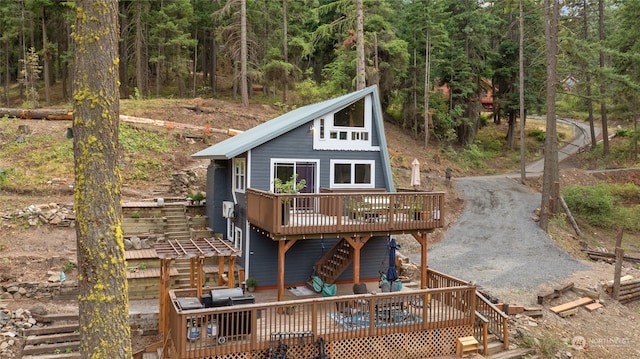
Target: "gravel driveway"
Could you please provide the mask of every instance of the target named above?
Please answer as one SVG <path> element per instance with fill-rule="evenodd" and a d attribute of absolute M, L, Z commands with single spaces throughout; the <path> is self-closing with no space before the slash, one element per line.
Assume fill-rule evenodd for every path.
<path fill-rule="evenodd" d="M 557 246 L 532 218 L 534 209 L 539 207 L 541 199 L 540 193 L 531 191 L 529 187 L 520 184 L 514 179 L 503 177 L 477 177 L 456 179 L 457 190 L 464 193 L 465 207 L 457 222 L 450 227 L 442 240 L 428 251 L 428 267 L 467 281 L 472 281 L 483 288 L 508 289 L 535 289 L 541 284 L 560 279 L 580 270 L 585 270 L 589 267 L 575 259 Z M 419 257 L 411 259 L 419 262 Z"/>
<path fill-rule="evenodd" d="M 541 194 L 519 183 L 519 174 L 501 176 L 456 178 L 457 191 L 464 193 L 465 205 L 463 212 L 456 222 L 449 228 L 440 242 L 429 249 L 428 256 L 428 267 L 467 281 L 472 281 L 483 288 L 492 289 L 533 290 L 543 284 L 559 280 L 579 271 L 590 269 L 587 265 L 575 259 L 556 245 L 532 218 L 534 210 L 541 205 Z M 573 124 L 576 128 L 576 136 L 558 151 L 559 162 L 573 154 L 580 148 L 590 144 L 588 125 L 568 120 L 558 120 L 566 123 Z M 527 176 L 540 175 L 543 170 L 543 160 L 526 165 Z M 420 263 L 419 255 L 409 255 L 412 261 Z M 600 130 L 596 128 L 596 136 L 600 135 Z"/>

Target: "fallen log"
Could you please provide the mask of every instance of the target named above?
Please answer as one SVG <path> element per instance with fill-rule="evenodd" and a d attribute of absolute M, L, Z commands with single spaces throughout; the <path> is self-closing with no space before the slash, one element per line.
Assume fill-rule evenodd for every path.
<path fill-rule="evenodd" d="M 72 111 L 65 109 L 51 109 L 53 108 L 29 109 L 5 108 L 0 108 L 0 117 L 6 116 L 10 117 L 14 117 L 22 119 L 39 119 L 58 120 L 56 119 L 70 120 L 72 116 Z"/>
<path fill-rule="evenodd" d="M 189 129 L 199 131 L 203 133 L 221 133 L 229 136 L 233 136 L 243 132 L 242 130 L 228 129 L 223 129 L 200 126 L 184 123 L 169 121 L 157 120 L 124 115 L 119 116 L 120 121 L 130 123 L 157 126 L 172 129 Z M 26 109 L 0 108 L 0 117 L 5 116 L 13 117 L 28 120 L 72 120 L 73 114 L 71 110 L 61 109 Z"/>
<path fill-rule="evenodd" d="M 599 298 L 599 293 L 595 291 L 584 288 L 574 287 L 571 290 L 580 295 L 583 296 L 589 297 L 593 299 L 598 300 Z"/>
<path fill-rule="evenodd" d="M 565 201 L 563 197 L 562 196 L 558 199 L 560 199 L 561 206 L 562 206 L 571 224 L 575 231 L 577 236 L 581 236 L 581 232 L 578 225 L 573 216 Z"/>

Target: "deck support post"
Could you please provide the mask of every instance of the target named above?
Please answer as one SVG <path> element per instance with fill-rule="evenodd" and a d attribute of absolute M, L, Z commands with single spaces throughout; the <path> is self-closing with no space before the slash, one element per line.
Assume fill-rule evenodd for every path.
<path fill-rule="evenodd" d="M 354 283 L 359 283 L 360 279 L 361 249 L 364 245 L 372 236 L 364 237 L 357 236 L 355 237 L 345 237 L 345 239 L 354 250 L 353 271 L 353 279 Z"/>
<path fill-rule="evenodd" d="M 286 253 L 293 245 L 298 240 L 282 240 L 278 242 L 278 266 L 277 264 L 278 272 L 278 276 L 277 301 L 283 301 L 285 292 L 285 277 L 284 279 L 285 271 L 285 257 Z"/>
<path fill-rule="evenodd" d="M 230 256 L 229 258 L 228 271 L 228 288 L 234 288 L 235 286 L 235 272 L 236 256 Z"/>
<path fill-rule="evenodd" d="M 202 301 L 203 280 L 203 275 L 204 271 L 203 269 L 205 256 L 199 256 L 198 259 L 197 268 L 198 272 L 197 277 L 197 296 L 200 301 Z"/>
<path fill-rule="evenodd" d="M 218 286 L 220 286 L 224 285 L 224 281 L 223 277 L 224 271 L 224 257 L 218 257 Z"/>
<path fill-rule="evenodd" d="M 413 233 L 414 238 L 420 243 L 421 247 L 421 262 L 420 266 L 421 274 L 421 282 L 420 289 L 427 289 L 428 285 L 427 270 L 428 265 L 427 264 L 427 252 L 428 248 L 427 239 L 427 235 L 424 231 L 419 233 Z"/>
<path fill-rule="evenodd" d="M 161 258 L 160 269 L 160 287 L 159 310 L 159 329 L 162 334 L 163 338 L 163 343 L 167 343 L 169 336 L 169 334 L 168 305 L 167 307 L 168 294 L 170 287 L 170 270 L 171 258 Z"/>

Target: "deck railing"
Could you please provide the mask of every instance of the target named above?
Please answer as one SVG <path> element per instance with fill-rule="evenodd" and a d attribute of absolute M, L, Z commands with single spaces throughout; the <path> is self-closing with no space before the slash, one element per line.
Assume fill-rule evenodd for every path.
<path fill-rule="evenodd" d="M 500 310 L 480 293 L 476 293 L 476 311 L 488 320 L 488 331 L 495 335 L 502 341 L 504 350 L 508 350 L 509 345 L 508 334 L 508 316 Z"/>
<path fill-rule="evenodd" d="M 252 189 L 247 189 L 247 218 L 252 224 L 265 230 L 273 236 L 299 235 L 306 236 L 366 232 L 385 232 L 436 229 L 444 226 L 444 192 L 363 192 L 296 194 L 280 194 Z"/>
<path fill-rule="evenodd" d="M 303 341 L 321 337 L 327 342 L 408 332 L 416 332 L 435 329 L 466 326 L 473 327 L 475 320 L 475 286 L 457 286 L 456 287 L 397 292 L 308 299 L 261 304 L 251 304 L 190 310 L 181 310 L 176 303 L 176 298 L 195 296 L 195 289 L 171 290 L 169 296 L 172 304 L 169 308 L 169 333 L 174 357 L 185 358 L 199 358 L 236 353 L 260 352 L 267 351 L 277 336 Z"/>

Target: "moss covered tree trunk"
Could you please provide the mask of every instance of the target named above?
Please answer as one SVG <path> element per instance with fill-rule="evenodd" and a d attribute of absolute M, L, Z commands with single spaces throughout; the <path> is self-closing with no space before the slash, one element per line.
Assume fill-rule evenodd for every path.
<path fill-rule="evenodd" d="M 128 306 L 128 296 L 123 239 L 121 228 L 121 177 L 118 165 L 118 118 L 119 102 L 118 79 L 118 39 L 117 0 L 77 0 L 75 30 L 74 108 L 73 119 L 75 169 L 75 200 L 79 281 L 80 348 L 83 358 L 132 358 Z"/>

